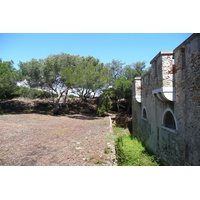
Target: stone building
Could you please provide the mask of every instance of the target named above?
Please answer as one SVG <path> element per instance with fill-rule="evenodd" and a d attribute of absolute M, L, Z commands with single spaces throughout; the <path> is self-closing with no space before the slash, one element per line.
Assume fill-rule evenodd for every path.
<path fill-rule="evenodd" d="M 141 139 L 149 151 L 150 151 L 160 158 L 164 165 L 182 166 L 185 165 L 200 165 L 200 34 L 197 33 L 192 35 L 172 51 L 160 51 L 151 61 L 151 69 L 145 76 L 135 78 L 133 85 L 132 112 L 133 117 L 132 122 L 133 134 Z"/>

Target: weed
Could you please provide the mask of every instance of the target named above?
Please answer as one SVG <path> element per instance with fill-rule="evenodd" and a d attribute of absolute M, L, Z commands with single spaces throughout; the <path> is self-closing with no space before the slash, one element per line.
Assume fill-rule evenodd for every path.
<path fill-rule="evenodd" d="M 109 154 L 111 152 L 111 148 L 109 147 L 108 147 L 104 149 L 104 153 L 107 154 Z"/>
<path fill-rule="evenodd" d="M 102 164 L 105 163 L 103 164 L 107 163 L 102 160 L 98 160 L 94 163 L 97 164 Z"/>
<path fill-rule="evenodd" d="M 116 141 L 115 139 L 116 157 L 118 161 L 118 165 L 123 166 L 157 166 L 159 165 L 155 157 L 148 154 L 145 148 L 139 140 L 135 137 L 131 135 L 123 134 L 121 133 L 125 130 L 122 128 L 114 128 L 114 134 L 118 135 Z"/>
<path fill-rule="evenodd" d="M 90 157 L 89 160 L 90 161 L 94 159 L 94 157 Z"/>
<path fill-rule="evenodd" d="M 17 162 L 13 165 L 18 166 L 22 164 L 18 162 Z"/>

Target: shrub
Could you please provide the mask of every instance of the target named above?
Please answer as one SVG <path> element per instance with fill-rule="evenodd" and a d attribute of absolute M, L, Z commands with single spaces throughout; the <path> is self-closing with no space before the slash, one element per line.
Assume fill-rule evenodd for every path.
<path fill-rule="evenodd" d="M 98 102 L 97 110 L 96 114 L 99 116 L 101 116 L 105 114 L 105 112 L 109 112 L 112 107 L 111 96 L 112 96 L 112 92 L 110 91 L 104 91 L 102 95 L 99 97 Z"/>
<path fill-rule="evenodd" d="M 35 89 L 26 87 L 19 87 L 14 93 L 15 95 L 19 97 L 23 97 L 32 99 L 41 98 L 39 99 L 49 98 L 53 96 L 53 97 L 57 97 L 56 96 L 55 94 L 52 94 L 48 92 Z"/>

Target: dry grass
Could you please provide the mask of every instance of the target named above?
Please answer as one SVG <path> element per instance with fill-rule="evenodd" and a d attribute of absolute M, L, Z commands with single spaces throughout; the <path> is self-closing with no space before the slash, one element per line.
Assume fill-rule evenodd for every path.
<path fill-rule="evenodd" d="M 79 166 L 112 165 L 110 154 L 103 151 L 107 147 L 105 138 L 109 130 L 109 119 L 84 115 L 82 114 L 59 116 L 56 116 L 37 114 L 7 114 L 3 115 L 0 115 L 0 165 L 9 166 L 21 165 L 28 166 Z"/>

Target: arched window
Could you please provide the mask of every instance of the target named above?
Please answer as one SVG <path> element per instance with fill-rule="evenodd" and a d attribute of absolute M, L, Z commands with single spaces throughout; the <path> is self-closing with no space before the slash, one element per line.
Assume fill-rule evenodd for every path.
<path fill-rule="evenodd" d="M 167 128 L 177 130 L 176 120 L 174 115 L 172 111 L 170 110 L 172 109 L 166 109 L 166 110 L 163 117 L 163 126 Z"/>
<path fill-rule="evenodd" d="M 145 108 L 143 108 L 142 117 L 142 118 L 147 120 L 147 113 Z"/>

